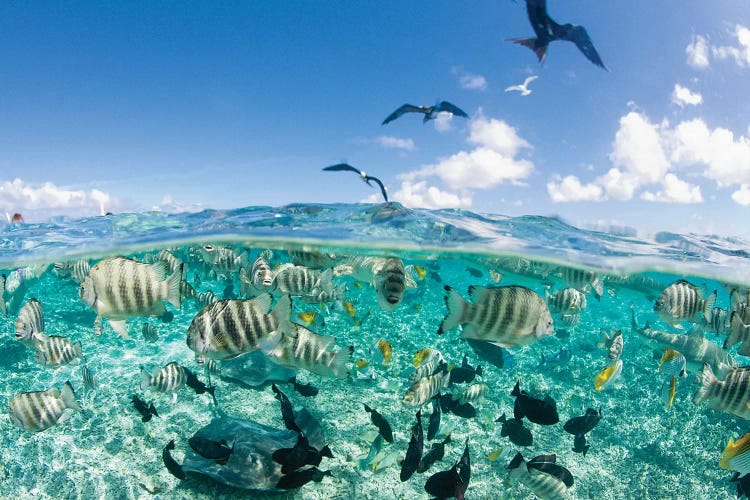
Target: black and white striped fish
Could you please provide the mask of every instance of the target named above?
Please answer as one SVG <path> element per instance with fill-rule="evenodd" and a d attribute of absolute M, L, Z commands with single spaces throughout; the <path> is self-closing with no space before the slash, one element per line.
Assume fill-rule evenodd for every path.
<path fill-rule="evenodd" d="M 545 295 L 549 307 L 552 313 L 563 314 L 576 314 L 586 308 L 587 304 L 585 295 L 575 288 L 570 287 L 565 289 L 556 291 L 553 295 L 545 288 Z"/>
<path fill-rule="evenodd" d="M 157 341 L 159 336 L 158 331 L 154 326 L 149 323 L 144 323 L 142 327 L 142 332 L 144 339 L 148 342 L 152 343 Z"/>
<path fill-rule="evenodd" d="M 71 261 L 54 264 L 54 268 L 59 277 L 71 277 L 75 282 L 80 283 L 83 281 L 90 271 L 91 267 L 88 260 L 81 259 L 76 261 Z"/>
<path fill-rule="evenodd" d="M 337 298 L 332 282 L 333 270 L 329 269 L 323 271 L 290 264 L 285 264 L 276 271 L 273 280 L 271 288 L 274 295 L 280 295 L 287 294 L 296 297 L 301 297 L 308 302 L 328 302 Z"/>
<path fill-rule="evenodd" d="M 487 341 L 502 347 L 510 348 L 529 344 L 555 333 L 553 318 L 546 303 L 537 293 L 526 287 L 513 285 L 514 286 L 487 287 L 471 286 L 468 292 L 474 304 L 467 301 L 451 287 L 446 285 L 448 313 L 439 328 L 438 334 L 448 331 L 459 325 L 464 325 L 461 337 Z"/>
<path fill-rule="evenodd" d="M 594 295 L 598 300 L 604 293 L 604 289 L 602 281 L 599 275 L 591 271 L 577 268 L 563 267 L 562 274 L 563 280 L 570 286 L 584 293 L 588 293 L 592 290 Z"/>
<path fill-rule="evenodd" d="M 521 454 L 517 453 L 507 467 L 510 471 L 510 476 L 528 487 L 538 497 L 544 499 L 556 499 L 564 497 L 568 489 L 572 487 L 574 483 L 573 476 L 566 468 L 556 464 L 556 455 L 540 455 L 526 463 Z"/>
<path fill-rule="evenodd" d="M 141 388 L 144 392 L 149 388 L 153 388 L 160 392 L 169 392 L 174 391 L 183 386 L 187 380 L 187 376 L 183 367 L 175 362 L 171 362 L 161 368 L 155 367 L 150 373 L 143 367 L 141 367 Z"/>
<path fill-rule="evenodd" d="M 408 381 L 412 384 L 423 378 L 430 376 L 437 372 L 441 367 L 445 365 L 445 361 L 441 353 L 434 351 L 438 353 L 420 364 L 410 375 Z"/>
<path fill-rule="evenodd" d="M 622 330 L 617 330 L 611 329 L 609 334 L 602 329 L 601 335 L 602 335 L 601 339 L 597 344 L 598 347 L 607 349 L 608 351 L 607 357 L 609 366 L 614 366 L 620 358 L 624 346 L 624 342 L 622 334 Z"/>
<path fill-rule="evenodd" d="M 455 389 L 451 395 L 451 399 L 458 400 L 461 405 L 477 401 L 483 400 L 490 388 L 485 384 L 481 383 L 482 384 L 473 384 L 463 389 Z"/>
<path fill-rule="evenodd" d="M 731 311 L 718 307 L 714 307 L 711 313 L 711 318 L 710 322 L 704 321 L 704 325 L 708 331 L 723 335 L 727 335 L 730 330 L 730 323 Z"/>
<path fill-rule="evenodd" d="M 715 410 L 731 414 L 744 419 L 750 419 L 750 367 L 741 367 L 728 370 L 723 380 L 718 380 L 709 364 L 705 364 L 699 376 L 698 380 L 701 386 L 693 396 L 693 402 L 697 405 L 706 400 L 709 402 L 709 407 Z"/>
<path fill-rule="evenodd" d="M 48 336 L 42 340 L 36 340 L 34 344 L 36 349 L 35 360 L 42 365 L 53 366 L 70 363 L 82 357 L 82 347 L 80 341 L 73 343 L 71 339 L 67 337 L 55 336 Z"/>
<path fill-rule="evenodd" d="M 274 274 L 267 260 L 261 255 L 254 262 L 251 271 L 251 277 L 250 275 L 251 284 L 260 290 L 270 291 L 273 287 Z"/>
<path fill-rule="evenodd" d="M 335 376 L 341 379 L 346 378 L 348 371 L 347 365 L 351 360 L 353 346 L 344 347 L 335 352 L 330 350 L 336 342 L 334 337 L 319 335 L 295 323 L 296 336 L 284 335 L 276 347 L 266 353 L 276 363 L 292 369 L 304 369 L 322 376 Z"/>
<path fill-rule="evenodd" d="M 197 292 L 195 295 L 195 299 L 200 307 L 204 308 L 219 301 L 219 300 L 211 290 L 208 290 L 204 292 Z"/>
<path fill-rule="evenodd" d="M 750 322 L 745 322 L 742 312 L 736 310 L 731 312 L 730 323 L 728 336 L 724 344 L 724 349 L 728 349 L 738 343 L 742 342 L 742 345 L 738 351 L 738 354 L 746 356 L 750 356 Z"/>
<path fill-rule="evenodd" d="M 4 296 L 5 296 L 5 289 L 7 277 L 5 274 L 0 274 L 0 310 L 3 314 L 7 315 L 7 308 Z"/>
<path fill-rule="evenodd" d="M 15 339 L 32 348 L 36 340 L 42 340 L 46 338 L 44 331 L 45 327 L 42 303 L 34 298 L 30 298 L 22 307 L 19 312 L 15 325 Z"/>
<path fill-rule="evenodd" d="M 173 254 L 169 249 L 163 249 L 158 252 L 156 256 L 156 260 L 164 262 L 167 264 L 167 271 L 170 275 L 173 273 L 182 266 L 183 266 L 183 262 Z M 183 267 L 183 272 L 187 271 Z"/>
<path fill-rule="evenodd" d="M 707 299 L 702 299 L 702 295 L 699 288 L 685 280 L 679 280 L 667 287 L 657 299 L 654 306 L 654 310 L 662 320 L 675 327 L 680 321 L 695 321 L 698 314 L 702 312 L 704 318 L 707 323 L 711 323 L 712 319 L 712 313 L 717 295 L 716 289 Z"/>
<path fill-rule="evenodd" d="M 267 293 L 250 300 L 221 300 L 202 309 L 193 320 L 187 332 L 187 343 L 189 348 L 195 352 L 197 361 L 201 364 L 206 358 L 225 359 L 262 348 L 269 350 L 276 346 L 284 334 L 295 335 L 295 329 L 290 320 L 291 308 L 291 300 L 288 295 L 281 298 L 272 311 L 268 313 L 272 300 L 271 295 Z"/>
<path fill-rule="evenodd" d="M 402 403 L 408 407 L 422 406 L 436 395 L 440 393 L 441 390 L 449 385 L 450 377 L 447 367 L 444 364 L 441 369 L 432 375 L 425 377 L 419 379 L 408 388 L 402 399 Z"/>
<path fill-rule="evenodd" d="M 166 278 L 167 264 L 162 261 L 151 264 L 144 264 L 127 258 L 115 257 L 103 260 L 94 265 L 79 289 L 79 297 L 100 316 L 107 318 L 115 331 L 124 337 L 128 337 L 125 320 L 130 317 L 145 316 L 161 316 L 165 313 L 164 300 L 169 302 L 179 310 L 181 304 L 180 285 L 182 278 L 182 267 Z"/>
<path fill-rule="evenodd" d="M 245 252 L 238 255 L 234 249 L 230 247 L 207 244 L 201 247 L 200 252 L 204 262 L 211 265 L 216 271 L 222 273 L 238 271 L 241 267 L 245 265 L 247 256 Z"/>
<path fill-rule="evenodd" d="M 25 392 L 14 396 L 9 403 L 10 418 L 14 425 L 23 429 L 35 431 L 42 431 L 54 425 L 64 422 L 70 417 L 70 413 L 65 414 L 66 409 L 80 410 L 80 406 L 76 400 L 76 396 L 70 382 L 66 382 L 61 389 L 53 388 L 45 391 Z"/>
<path fill-rule="evenodd" d="M 96 390 L 97 386 L 97 383 L 92 371 L 88 367 L 86 364 L 82 365 L 81 374 L 83 382 L 84 387 L 88 390 Z"/>

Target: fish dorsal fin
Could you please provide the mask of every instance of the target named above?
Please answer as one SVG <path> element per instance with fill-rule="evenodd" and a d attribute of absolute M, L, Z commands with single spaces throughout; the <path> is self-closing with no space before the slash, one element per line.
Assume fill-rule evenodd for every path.
<path fill-rule="evenodd" d="M 468 292 L 469 297 L 472 299 L 472 302 L 476 303 L 487 289 L 488 288 L 481 286 L 473 285 L 469 287 Z"/>
<path fill-rule="evenodd" d="M 687 335 L 694 338 L 699 339 L 703 339 L 704 337 L 704 331 L 702 327 L 697 324 L 694 324 L 694 325 L 690 330 Z"/>
<path fill-rule="evenodd" d="M 154 278 L 158 281 L 162 281 L 166 278 L 168 269 L 168 264 L 164 261 L 157 261 L 151 265 L 152 272 L 154 273 Z"/>
<path fill-rule="evenodd" d="M 573 486 L 574 482 L 573 476 L 566 468 L 555 463 L 556 461 L 556 454 L 550 455 L 541 455 L 534 458 L 527 463 L 527 469 L 535 469 L 539 471 L 550 475 L 560 480 L 569 488 Z"/>
<path fill-rule="evenodd" d="M 252 309 L 262 314 L 267 314 L 271 306 L 272 300 L 272 296 L 268 293 L 264 293 L 252 299 L 251 298 Z"/>

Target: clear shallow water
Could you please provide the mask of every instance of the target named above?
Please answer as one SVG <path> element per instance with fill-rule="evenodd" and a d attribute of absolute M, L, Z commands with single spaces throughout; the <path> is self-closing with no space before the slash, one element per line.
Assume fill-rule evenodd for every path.
<path fill-rule="evenodd" d="M 8 316 L 0 318 L 0 375 L 5 381 L 0 401 L 6 402 L 20 392 L 58 387 L 70 379 L 83 408 L 66 422 L 39 433 L 24 432 L 2 417 L 0 492 L 4 496 L 31 497 L 205 498 L 238 495 L 260 497 L 195 476 L 181 482 L 166 471 L 160 456 L 165 443 L 175 439 L 177 461 L 182 461 L 189 437 L 213 418 L 212 398 L 181 387 L 176 397 L 151 392 L 144 397 L 157 406 L 161 415 L 144 424 L 129 400 L 139 390 L 139 365 L 149 368 L 175 361 L 207 379 L 185 341 L 187 328 L 202 306 L 187 298 L 168 324 L 151 317 L 129 320 L 130 340 L 122 339 L 105 324 L 101 337 L 93 332 L 95 313 L 78 298 L 78 283 L 57 275 L 48 264 L 85 257 L 92 263 L 105 256 L 126 255 L 148 262 L 159 248 L 171 248 L 187 262 L 186 280 L 199 292 L 210 290 L 220 298 L 229 282 L 212 276 L 200 262 L 190 262 L 188 248 L 206 244 L 229 245 L 252 262 L 263 250 L 272 249 L 271 265 L 293 262 L 291 252 L 301 249 L 347 255 L 393 256 L 429 272 L 393 311 L 381 310 L 374 287 L 343 276 L 334 278 L 335 285 L 345 284 L 344 301 L 353 303 L 356 321 L 339 305 L 322 309 L 293 298 L 294 314 L 314 310 L 326 321 L 310 328 L 336 338 L 338 346 L 354 346 L 353 359 L 370 361 L 370 378 L 351 377 L 341 380 L 300 371 L 297 378 L 321 389 L 316 397 L 304 398 L 287 384 L 281 386 L 296 407 L 304 406 L 320 419 L 334 457 L 320 464 L 334 476 L 286 494 L 289 498 L 427 498 L 423 488 L 428 475 L 454 465 L 468 437 L 472 460 L 472 477 L 466 498 L 531 497 L 530 490 L 509 480 L 505 467 L 518 448 L 526 458 L 553 452 L 576 479 L 570 497 L 649 498 L 677 497 L 732 498 L 731 473 L 717 466 L 728 437 L 740 437 L 747 429 L 744 420 L 691 403 L 696 369 L 679 381 L 673 407 L 665 412 L 660 396 L 664 375 L 657 370 L 662 348 L 649 343 L 630 329 L 631 302 L 641 325 L 648 319 L 657 329 L 673 331 L 653 314 L 654 290 L 635 290 L 631 283 L 642 275 L 666 285 L 681 277 L 718 294 L 717 307 L 729 308 L 728 288 L 750 284 L 750 245 L 739 240 L 660 233 L 647 241 L 625 232 L 615 235 L 580 230 L 555 219 L 480 215 L 459 211 L 414 211 L 393 205 L 298 205 L 172 215 L 153 213 L 10 227 L 0 233 L 0 272 L 7 274 L 34 263 L 37 276 L 26 279 L 21 289 L 4 297 L 11 307 Z M 565 288 L 562 263 L 596 270 L 602 275 L 606 292 L 598 302 L 590 293 L 579 323 L 569 331 L 511 351 L 513 363 L 499 368 L 479 359 L 461 338 L 460 329 L 438 336 L 437 329 L 446 312 L 444 285 L 450 285 L 465 297 L 470 285 L 496 286 L 491 270 L 502 274 L 501 285 L 525 285 L 543 296 L 546 285 L 553 291 Z M 390 447 L 404 455 L 415 413 L 401 403 L 416 350 L 436 346 L 450 363 L 459 364 L 466 353 L 472 366 L 482 364 L 489 391 L 472 420 L 444 414 L 443 422 L 454 429 L 445 457 L 428 471 L 401 483 L 398 464 L 379 472 L 359 469 L 358 460 L 368 454 L 367 431 L 374 429 L 361 404 L 366 403 L 388 417 L 397 438 Z M 35 363 L 33 352 L 13 338 L 17 308 L 31 296 L 43 302 L 47 334 L 68 336 L 81 341 L 87 365 L 100 383 L 96 392 L 82 388 L 81 363 L 48 368 Z M 517 380 L 533 395 L 550 394 L 557 402 L 561 423 L 550 427 L 526 423 L 535 436 L 533 446 L 520 449 L 501 436 L 495 417 L 513 412 L 512 388 Z M 252 389 L 215 377 L 217 399 L 227 414 L 283 429 L 278 404 L 268 386 Z M 623 375 L 615 386 L 597 393 L 592 380 L 606 364 L 606 351 L 596 347 L 602 329 L 623 329 Z M 573 438 L 561 428 L 566 419 L 582 414 L 587 407 L 601 408 L 604 418 L 587 437 L 591 448 L 586 456 L 572 452 Z M 393 362 L 383 367 L 372 351 L 378 338 L 386 338 L 393 346 Z M 566 348 L 574 354 L 566 363 L 538 366 L 542 354 L 549 356 Z M 146 321 L 158 328 L 159 340 L 148 344 L 139 332 Z M 492 463 L 486 458 L 499 448 L 508 449 L 508 456 Z M 707 339 L 721 345 L 725 337 L 707 332 Z M 234 293 L 240 292 L 236 273 L 230 273 Z M 426 428 L 430 405 L 425 405 L 423 419 Z M 738 355 L 740 366 L 749 361 Z M 555 316 L 557 329 L 565 327 Z"/>

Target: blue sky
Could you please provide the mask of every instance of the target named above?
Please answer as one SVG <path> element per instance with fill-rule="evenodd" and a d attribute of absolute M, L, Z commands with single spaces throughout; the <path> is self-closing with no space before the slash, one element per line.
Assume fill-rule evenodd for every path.
<path fill-rule="evenodd" d="M 491 213 L 557 215 L 582 226 L 626 225 L 643 228 L 750 236 L 750 31 L 750 12 L 745 1 L 721 1 L 649 2 L 549 1 L 548 12 L 553 19 L 585 26 L 610 72 L 594 67 L 571 43 L 554 41 L 542 66 L 531 51 L 503 40 L 533 35 L 523 1 L 310 2 L 129 2 L 5 3 L 0 9 L 0 210 L 30 214 L 97 213 L 101 204 L 108 210 L 217 208 L 309 202 L 377 201 L 377 194 L 352 174 L 320 172 L 325 165 L 346 161 L 385 181 L 391 197 L 412 206 L 457 207 Z M 438 99 L 450 100 L 472 116 L 423 124 L 419 116 L 407 115 L 383 127 L 381 121 L 401 103 L 432 104 Z M 528 96 L 503 90 L 537 74 Z"/>

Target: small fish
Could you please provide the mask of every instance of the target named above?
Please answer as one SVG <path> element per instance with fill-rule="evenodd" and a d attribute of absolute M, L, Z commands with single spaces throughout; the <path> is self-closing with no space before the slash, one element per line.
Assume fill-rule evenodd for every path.
<path fill-rule="evenodd" d="M 724 344 L 724 349 L 728 349 L 739 342 L 743 343 L 738 352 L 740 355 L 750 355 L 748 351 L 748 347 L 750 344 L 750 325 L 739 311 L 737 309 L 731 313 L 730 319 L 728 336 Z M 747 306 L 742 306 L 744 312 Z"/>
<path fill-rule="evenodd" d="M 415 383 L 419 380 L 432 375 L 447 366 L 443 358 L 435 356 L 423 363 L 410 374 L 408 379 L 411 384 Z M 449 380 L 450 378 L 450 374 L 448 374 Z"/>
<path fill-rule="evenodd" d="M 561 348 L 560 350 L 552 355 L 548 359 L 542 352 L 540 361 L 536 368 L 538 370 L 543 368 L 560 367 L 565 366 L 571 360 L 573 356 L 573 352 L 569 349 Z"/>
<path fill-rule="evenodd" d="M 433 443 L 429 452 L 426 453 L 421 459 L 417 468 L 417 473 L 425 473 L 434 463 L 443 459 L 445 451 L 445 445 L 451 442 L 450 434 L 441 442 Z"/>
<path fill-rule="evenodd" d="M 707 326 L 708 331 L 723 335 L 727 335 L 730 331 L 730 323 L 731 311 L 722 308 L 714 307 L 711 313 L 711 321 L 706 321 L 704 317 L 704 326 Z"/>
<path fill-rule="evenodd" d="M 490 269 L 489 272 L 491 280 L 496 284 L 500 283 L 503 277 L 503 274 L 493 269 Z"/>
<path fill-rule="evenodd" d="M 64 411 L 69 408 L 76 410 L 81 409 L 71 384 L 67 381 L 61 389 L 54 388 L 44 391 L 24 392 L 13 397 L 9 403 L 9 412 L 12 423 L 20 428 L 35 431 L 42 431 L 54 425 L 65 422 L 71 414 Z"/>
<path fill-rule="evenodd" d="M 556 291 L 553 295 L 545 288 L 545 296 L 551 312 L 563 315 L 566 314 L 576 314 L 587 308 L 586 296 L 578 290 L 574 288 L 568 288 Z"/>
<path fill-rule="evenodd" d="M 417 276 L 419 280 L 423 280 L 426 278 L 427 274 L 427 270 L 423 267 L 418 265 L 414 265 L 412 269 L 413 269 Z"/>
<path fill-rule="evenodd" d="M 476 368 L 472 367 L 468 364 L 468 356 L 464 355 L 461 366 L 455 367 L 450 370 L 450 383 L 467 383 L 472 382 L 477 375 L 481 377 L 483 373 L 481 365 Z"/>
<path fill-rule="evenodd" d="M 40 364 L 46 366 L 57 366 L 79 360 L 82 356 L 82 348 L 80 340 L 74 344 L 70 338 L 57 336 L 48 336 L 43 340 L 35 340 L 35 360 Z"/>
<path fill-rule="evenodd" d="M 144 339 L 148 342 L 152 343 L 158 341 L 158 330 L 152 325 L 148 323 L 144 323 L 142 327 L 142 332 Z"/>
<path fill-rule="evenodd" d="M 736 471 L 742 477 L 750 473 L 750 433 L 746 433 L 736 441 L 731 437 L 722 453 L 722 457 L 720 462 L 720 466 L 725 469 Z"/>
<path fill-rule="evenodd" d="M 677 378 L 675 375 L 671 375 L 669 384 L 665 380 L 662 384 L 661 391 L 661 399 L 664 404 L 664 410 L 667 411 L 672 407 L 676 392 Z"/>
<path fill-rule="evenodd" d="M 211 359 L 208 359 L 205 365 L 208 371 L 212 373 L 219 374 L 221 373 L 221 367 L 219 362 L 215 360 Z"/>
<path fill-rule="evenodd" d="M 574 437 L 574 445 L 572 451 L 576 453 L 582 453 L 584 457 L 590 448 L 590 445 L 587 444 L 585 434 L 581 434 Z"/>
<path fill-rule="evenodd" d="M 216 460 L 217 464 L 224 465 L 228 462 L 230 456 L 234 451 L 234 442 L 232 447 L 230 448 L 225 440 L 219 442 L 197 436 L 193 436 L 188 440 L 189 445 L 198 455 L 211 460 Z"/>
<path fill-rule="evenodd" d="M 342 303 L 343 306 L 349 317 L 353 318 L 356 314 L 356 310 L 354 304 L 350 302 L 347 301 Z"/>
<path fill-rule="evenodd" d="M 185 384 L 194 390 L 196 394 L 202 394 L 207 392 L 213 396 L 216 389 L 212 386 L 208 386 L 204 383 L 200 381 L 194 373 L 190 370 L 184 367 L 182 367 L 185 377 Z"/>
<path fill-rule="evenodd" d="M 360 359 L 356 361 L 354 365 L 356 369 L 360 370 L 369 366 L 369 361 L 368 361 L 364 359 Z"/>
<path fill-rule="evenodd" d="M 616 363 L 603 369 L 595 378 L 594 383 L 595 390 L 598 391 L 610 386 L 621 376 L 623 365 L 622 359 L 618 359 Z"/>
<path fill-rule="evenodd" d="M 302 433 L 301 429 L 298 426 L 295 421 L 293 408 L 291 403 L 287 396 L 274 384 L 271 385 L 272 389 L 275 394 L 275 398 L 280 401 L 282 418 L 287 429 Z"/>
<path fill-rule="evenodd" d="M 593 292 L 594 296 L 598 299 L 604 294 L 603 284 L 601 278 L 596 273 L 586 270 L 576 268 L 564 267 L 563 270 L 562 276 L 565 282 L 570 286 L 584 293 Z"/>
<path fill-rule="evenodd" d="M 728 371 L 723 380 L 718 380 L 714 374 L 709 364 L 705 364 L 698 378 L 701 387 L 696 392 L 693 397 L 693 402 L 697 405 L 706 400 L 709 400 L 709 408 L 731 414 L 744 419 L 750 419 L 750 367 L 735 368 Z"/>
<path fill-rule="evenodd" d="M 530 430 L 524 427 L 522 419 L 515 418 L 507 419 L 503 413 L 495 422 L 502 422 L 501 435 L 503 437 L 508 437 L 510 441 L 518 446 L 531 446 L 533 443 L 533 436 Z"/>
<path fill-rule="evenodd" d="M 424 488 L 428 494 L 440 499 L 451 498 L 455 497 L 460 500 L 464 499 L 466 491 L 469 485 L 471 474 L 471 463 L 468 445 L 468 440 L 462 456 L 459 460 L 451 469 L 439 472 L 431 476 L 426 482 Z"/>
<path fill-rule="evenodd" d="M 416 423 L 411 430 L 411 437 L 407 449 L 400 473 L 400 478 L 401 482 L 407 481 L 417 470 L 422 457 L 424 442 L 423 430 L 421 422 L 421 410 L 416 411 Z"/>
<path fill-rule="evenodd" d="M 383 310 L 390 311 L 394 309 L 403 299 L 404 290 L 408 287 L 416 287 L 411 276 L 407 276 L 402 260 L 397 258 L 387 258 L 384 264 L 375 274 L 373 281 L 377 294 L 378 302 Z"/>
<path fill-rule="evenodd" d="M 310 326 L 316 324 L 317 319 L 319 315 L 314 311 L 304 311 L 306 312 L 297 313 L 297 317 L 307 326 Z"/>
<path fill-rule="evenodd" d="M 686 357 L 677 351 L 669 348 L 666 348 L 661 358 L 658 370 L 663 371 L 669 375 L 673 375 L 681 377 L 687 377 L 686 366 Z"/>
<path fill-rule="evenodd" d="M 608 361 L 610 366 L 615 365 L 620 358 L 624 346 L 624 342 L 622 334 L 622 330 L 617 330 L 611 329 L 608 335 L 607 331 L 602 330 L 602 336 L 600 340 L 597 344 L 598 347 L 608 349 Z"/>
<path fill-rule="evenodd" d="M 22 307 L 19 312 L 15 325 L 15 339 L 30 347 L 34 345 L 35 340 L 40 340 L 46 338 L 44 331 L 45 327 L 43 310 L 41 302 L 34 298 L 30 298 Z M 0 302 L 5 303 L 0 296 Z"/>
<path fill-rule="evenodd" d="M 166 249 L 161 249 L 156 255 L 156 260 L 165 262 L 167 265 L 167 269 L 170 274 L 175 272 L 183 264 L 181 260 L 174 255 L 170 250 Z"/>
<path fill-rule="evenodd" d="M 137 395 L 133 395 L 131 399 L 132 403 L 135 408 L 142 416 L 142 422 L 147 422 L 151 420 L 152 416 L 159 416 L 157 411 L 153 403 L 148 403 L 143 400 Z"/>
<path fill-rule="evenodd" d="M 454 400 L 458 400 L 461 405 L 469 403 L 473 403 L 484 399 L 486 394 L 489 390 L 489 387 L 485 384 L 474 384 L 462 390 L 456 390 L 450 395 Z"/>
<path fill-rule="evenodd" d="M 447 387 L 449 380 L 449 374 L 444 368 L 432 375 L 420 379 L 413 383 L 407 390 L 402 399 L 402 403 L 406 406 L 413 407 L 422 405 L 439 393 L 442 388 Z"/>
<path fill-rule="evenodd" d="M 325 476 L 332 476 L 331 470 L 321 471 L 315 467 L 292 472 L 285 475 L 280 478 L 276 485 L 276 488 L 283 489 L 295 489 L 303 486 L 312 480 L 312 481 L 320 483 Z"/>
<path fill-rule="evenodd" d="M 282 334 L 279 342 L 272 349 L 265 349 L 266 354 L 277 364 L 293 369 L 304 369 L 322 376 L 334 376 L 341 379 L 346 378 L 349 373 L 348 364 L 353 353 L 353 346 L 347 346 L 335 351 L 329 351 L 335 344 L 336 338 L 329 336 L 319 335 L 298 324 L 293 324 L 296 334 L 292 335 Z"/>
<path fill-rule="evenodd" d="M 89 390 L 96 390 L 97 386 L 96 380 L 94 376 L 92 371 L 88 367 L 88 366 L 84 364 L 81 371 L 83 383 L 84 387 Z"/>
<path fill-rule="evenodd" d="M 144 367 L 141 367 L 141 390 L 145 391 L 152 388 L 160 392 L 171 392 L 176 390 L 184 385 L 187 379 L 185 369 L 175 362 L 171 362 L 161 368 L 155 367 L 150 374 Z"/>
<path fill-rule="evenodd" d="M 564 467 L 555 464 L 556 455 L 541 455 L 525 463 L 521 454 L 517 453 L 507 467 L 511 471 L 510 475 L 525 485 L 537 496 L 541 498 L 564 498 L 566 491 L 574 485 L 572 474 Z"/>
<path fill-rule="evenodd" d="M 310 383 L 306 384 L 302 384 L 297 381 L 296 377 L 293 377 L 291 381 L 292 381 L 294 390 L 304 397 L 315 397 L 319 393 L 319 389 Z"/>
<path fill-rule="evenodd" d="M 428 425 L 427 438 L 428 440 L 432 440 L 438 433 L 440 427 L 441 419 L 441 411 L 440 398 L 436 397 L 432 399 L 433 410 L 430 416 Z"/>
<path fill-rule="evenodd" d="M 713 310 L 717 295 L 716 289 L 707 299 L 702 299 L 702 295 L 699 288 L 685 280 L 678 280 L 666 288 L 657 299 L 654 306 L 654 310 L 664 322 L 676 327 L 680 321 L 694 321 L 699 312 L 702 312 L 706 323 L 711 323 Z"/>
<path fill-rule="evenodd" d="M 439 351 L 431 348 L 426 348 L 416 352 L 413 359 L 413 364 L 416 369 L 424 363 L 437 357 L 439 357 L 442 361 L 443 357 Z"/>
<path fill-rule="evenodd" d="M 174 440 L 171 440 L 165 447 L 163 450 L 162 455 L 163 462 L 170 473 L 174 476 L 183 481 L 187 477 L 181 465 L 178 464 L 171 455 L 170 451 L 175 450 L 175 445 Z"/>
<path fill-rule="evenodd" d="M 285 474 L 295 470 L 305 465 L 307 460 L 308 450 L 310 447 L 308 440 L 301 432 L 299 432 L 296 444 L 290 448 L 282 448 L 274 451 L 271 458 L 277 463 L 282 464 L 282 473 Z"/>
<path fill-rule="evenodd" d="M 359 467 L 361 470 L 365 470 L 370 467 L 376 455 L 378 455 L 383 447 L 384 439 L 382 435 L 378 433 L 377 435 L 371 444 L 370 449 L 368 455 L 364 458 L 359 460 Z"/>
<path fill-rule="evenodd" d="M 392 429 L 389 422 L 378 412 L 370 407 L 366 404 L 364 404 L 364 408 L 370 415 L 371 422 L 378 428 L 379 432 L 388 443 L 393 443 L 393 438 Z"/>
<path fill-rule="evenodd" d="M 602 417 L 601 409 L 598 411 L 592 408 L 588 408 L 585 414 L 581 416 L 571 418 L 563 426 L 564 430 L 570 434 L 577 435 L 587 434 L 589 432 L 598 424 Z"/>
<path fill-rule="evenodd" d="M 383 338 L 379 338 L 375 343 L 376 347 L 380 353 L 383 359 L 382 364 L 383 366 L 387 366 L 391 362 L 392 358 L 392 347 L 390 343 Z"/>
<path fill-rule="evenodd" d="M 543 399 L 538 399 L 531 396 L 525 391 L 520 390 L 519 382 L 517 382 L 510 394 L 516 398 L 514 408 L 514 417 L 521 420 L 524 416 L 530 421 L 542 425 L 553 425 L 560 421 L 555 400 L 548 395 Z"/>
<path fill-rule="evenodd" d="M 85 277 L 90 273 L 90 263 L 86 260 L 79 260 L 72 262 L 54 263 L 55 272 L 61 277 L 70 277 L 78 283 L 81 283 Z"/>
<path fill-rule="evenodd" d="M 196 293 L 194 298 L 201 308 L 205 308 L 214 303 L 218 302 L 219 300 L 212 291 L 208 290 L 204 292 L 200 292 Z"/>
<path fill-rule="evenodd" d="M 470 403 L 460 404 L 458 400 L 453 399 L 450 394 L 444 394 L 439 396 L 442 409 L 447 412 L 451 413 L 462 418 L 474 418 L 477 414 L 476 408 Z"/>

